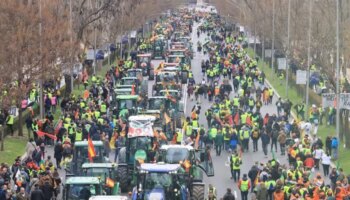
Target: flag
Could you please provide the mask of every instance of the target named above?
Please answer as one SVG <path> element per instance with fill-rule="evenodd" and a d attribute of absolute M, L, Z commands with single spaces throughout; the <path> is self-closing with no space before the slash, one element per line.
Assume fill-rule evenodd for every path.
<path fill-rule="evenodd" d="M 60 129 L 61 129 L 63 124 L 62 120 L 59 120 L 59 121 L 56 126 L 54 133 L 56 136 L 58 134 Z"/>
<path fill-rule="evenodd" d="M 235 115 L 234 120 L 234 124 L 237 125 L 239 124 L 239 116 L 238 111 Z"/>
<path fill-rule="evenodd" d="M 83 98 L 84 100 L 88 99 L 89 95 L 89 91 L 87 90 L 85 90 L 83 94 Z"/>
<path fill-rule="evenodd" d="M 96 154 L 94 146 L 92 141 L 90 137 L 90 135 L 88 135 L 88 155 L 90 162 L 93 162 L 93 158 L 96 157 Z"/>
<path fill-rule="evenodd" d="M 114 180 L 110 179 L 112 178 L 107 177 L 106 182 L 106 186 L 110 188 L 114 188 L 115 184 Z"/>
<path fill-rule="evenodd" d="M 195 149 L 198 149 L 199 148 L 199 144 L 200 134 L 198 130 L 197 135 L 195 141 Z"/>
<path fill-rule="evenodd" d="M 132 88 L 131 95 L 135 95 L 135 85 L 133 83 Z"/>
<path fill-rule="evenodd" d="M 171 122 L 171 118 L 168 116 L 166 112 L 165 111 L 164 116 L 166 124 L 170 123 Z"/>
<path fill-rule="evenodd" d="M 251 117 L 248 116 L 246 120 L 246 124 L 250 126 L 252 125 Z"/>
<path fill-rule="evenodd" d="M 254 186 L 257 186 L 259 182 L 260 172 L 261 171 L 259 171 L 254 181 Z"/>
<path fill-rule="evenodd" d="M 56 135 L 51 134 L 44 132 L 38 130 L 37 132 L 36 130 L 37 135 L 40 137 L 44 136 L 44 135 L 54 140 L 58 140 L 57 139 Z"/>

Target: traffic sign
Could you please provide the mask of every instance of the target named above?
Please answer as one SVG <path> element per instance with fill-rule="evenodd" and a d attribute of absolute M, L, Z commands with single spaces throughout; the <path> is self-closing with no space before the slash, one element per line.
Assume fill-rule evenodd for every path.
<path fill-rule="evenodd" d="M 307 80 L 307 71 L 305 70 L 297 70 L 296 75 L 296 84 L 302 85 L 306 84 Z"/>

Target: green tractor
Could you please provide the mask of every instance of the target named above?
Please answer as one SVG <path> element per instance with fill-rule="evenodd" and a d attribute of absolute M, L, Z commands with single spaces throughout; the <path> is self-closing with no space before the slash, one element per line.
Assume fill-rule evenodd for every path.
<path fill-rule="evenodd" d="M 65 200 L 89 200 L 92 196 L 99 195 L 103 195 L 103 190 L 102 183 L 99 178 L 95 177 L 68 177 L 63 185 L 63 192 L 62 199 Z"/>
<path fill-rule="evenodd" d="M 152 56 L 152 54 L 148 53 L 146 54 L 138 54 L 137 57 L 137 67 L 138 69 L 142 69 L 142 75 L 145 76 L 149 76 L 149 80 L 154 80 L 151 78 L 154 78 L 154 70 L 153 66 L 151 62 Z"/>
<path fill-rule="evenodd" d="M 117 111 L 116 115 L 120 117 L 125 121 L 127 120 L 128 116 L 135 115 L 138 113 L 138 104 L 139 96 L 137 95 L 120 95 L 116 97 L 116 103 Z"/>
<path fill-rule="evenodd" d="M 160 199 L 183 200 L 189 199 L 190 195 L 188 190 L 183 182 L 181 182 L 181 178 L 179 172 L 181 168 L 179 164 L 152 163 L 146 163 L 139 166 L 137 173 L 137 184 L 133 189 L 132 196 L 132 200 Z"/>
<path fill-rule="evenodd" d="M 67 173 L 66 172 L 67 176 L 78 175 L 82 175 L 82 164 L 88 162 L 88 142 L 86 141 L 78 141 L 74 143 L 74 147 L 73 158 L 70 164 L 69 168 L 66 169 Z M 96 155 L 93 159 L 94 162 L 104 163 L 105 162 L 109 162 L 108 158 L 104 156 L 104 147 L 102 141 L 92 141 L 95 149 Z"/>
<path fill-rule="evenodd" d="M 103 188 L 105 192 L 109 195 L 115 195 L 119 193 L 119 184 L 117 181 L 116 177 L 116 173 L 117 165 L 113 163 L 85 163 L 82 165 L 83 173 L 84 175 L 90 177 L 97 177 L 100 179 L 103 184 L 104 188 Z M 112 181 L 113 183 L 110 182 Z"/>
<path fill-rule="evenodd" d="M 145 80 L 140 81 L 140 78 L 136 77 L 123 77 L 120 81 L 120 83 L 115 87 L 118 89 L 132 89 L 134 90 L 134 94 L 147 95 L 148 93 L 148 82 Z"/>
<path fill-rule="evenodd" d="M 141 162 L 147 162 L 154 158 L 155 154 L 152 150 L 154 134 L 153 129 L 153 123 L 155 120 L 155 116 L 143 115 L 137 115 L 128 117 L 128 127 L 127 134 L 126 143 L 125 147 L 121 148 L 118 155 L 118 162 L 117 177 L 119 181 L 121 190 L 123 192 L 127 192 L 132 181 L 136 165 Z"/>
<path fill-rule="evenodd" d="M 165 41 L 164 37 L 160 37 L 155 40 L 154 39 L 153 45 L 153 49 L 152 58 L 155 59 L 163 59 L 164 61 L 165 57 L 165 51 L 164 47 L 167 45 L 165 45 Z"/>
<path fill-rule="evenodd" d="M 160 149 L 159 154 L 158 161 L 167 163 L 172 164 L 180 164 L 182 169 L 182 179 L 186 184 L 186 186 L 189 190 L 191 195 L 191 199 L 199 200 L 204 199 L 205 188 L 205 184 L 203 182 L 203 172 L 205 172 L 208 177 L 214 176 L 214 170 L 212 161 L 204 150 L 195 150 L 192 146 L 186 145 L 162 145 Z"/>

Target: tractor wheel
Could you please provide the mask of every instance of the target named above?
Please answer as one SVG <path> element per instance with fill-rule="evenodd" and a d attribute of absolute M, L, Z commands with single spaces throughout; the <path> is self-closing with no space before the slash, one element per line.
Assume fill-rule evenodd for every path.
<path fill-rule="evenodd" d="M 190 199 L 193 200 L 202 200 L 206 198 L 204 198 L 205 194 L 205 186 L 203 185 L 193 185 L 192 188 L 192 195 Z"/>
<path fill-rule="evenodd" d="M 181 82 L 182 84 L 186 84 L 187 82 L 188 76 L 188 72 L 186 71 L 182 71 L 181 76 Z"/>
<path fill-rule="evenodd" d="M 154 80 L 154 71 L 152 68 L 149 73 L 149 80 Z"/>
<path fill-rule="evenodd" d="M 124 193 L 128 192 L 129 180 L 128 170 L 127 165 L 125 166 L 118 166 L 117 171 L 117 180 L 119 181 L 121 192 Z"/>

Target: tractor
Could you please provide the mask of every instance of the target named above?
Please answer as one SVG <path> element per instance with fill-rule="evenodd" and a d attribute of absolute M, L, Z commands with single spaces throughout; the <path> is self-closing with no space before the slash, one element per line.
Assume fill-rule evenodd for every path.
<path fill-rule="evenodd" d="M 133 93 L 135 94 L 139 94 L 144 95 L 148 94 L 148 83 L 146 80 L 140 81 L 140 79 L 136 77 L 123 77 L 120 81 L 120 83 L 115 87 L 118 89 L 125 88 L 129 88 L 133 89 Z"/>
<path fill-rule="evenodd" d="M 99 178 L 97 177 L 68 177 L 63 185 L 63 194 L 62 199 L 65 200 L 87 200 L 93 196 L 98 195 L 103 195 L 103 191 L 102 184 Z"/>
<path fill-rule="evenodd" d="M 163 59 L 164 61 L 165 57 L 165 51 L 164 47 L 167 45 L 165 45 L 165 41 L 164 37 L 160 37 L 160 38 L 155 39 L 153 43 L 153 51 L 152 58 L 155 59 Z"/>
<path fill-rule="evenodd" d="M 112 200 L 110 199 L 117 200 L 129 200 L 129 198 L 127 196 L 115 195 L 112 196 L 112 195 L 108 196 L 94 196 L 89 199 L 90 200 Z"/>
<path fill-rule="evenodd" d="M 192 146 L 186 145 L 162 145 L 160 149 L 159 154 L 158 161 L 167 163 L 172 164 L 180 164 L 182 169 L 183 181 L 186 182 L 186 186 L 190 191 L 192 199 L 204 199 L 205 184 L 203 182 L 203 170 L 208 177 L 214 176 L 214 170 L 212 161 L 204 150 L 195 150 Z"/>
<path fill-rule="evenodd" d="M 67 176 L 76 175 L 81 175 L 82 173 L 81 167 L 83 163 L 88 162 L 88 142 L 86 141 L 78 141 L 74 143 L 74 149 L 73 158 L 68 169 L 66 169 L 67 173 Z M 105 162 L 109 162 L 108 158 L 103 156 L 104 152 L 104 149 L 102 141 L 92 141 L 96 152 L 96 157 L 93 158 L 93 161 L 102 163 Z"/>
<path fill-rule="evenodd" d="M 137 95 L 120 95 L 116 97 L 116 107 L 117 113 L 113 113 L 117 116 L 120 117 L 122 117 L 123 121 L 126 121 L 128 117 L 128 116 L 135 115 L 138 113 L 138 104 L 139 96 Z"/>
<path fill-rule="evenodd" d="M 155 157 L 155 152 L 152 150 L 154 134 L 153 131 L 153 123 L 155 120 L 155 116 L 143 115 L 136 115 L 128 118 L 128 126 L 126 142 L 125 147 L 121 148 L 118 155 L 118 160 L 117 177 L 120 183 L 120 187 L 122 192 L 127 192 L 131 183 L 133 180 L 134 170 L 136 165 L 141 162 L 146 162 L 150 160 Z"/>
<path fill-rule="evenodd" d="M 185 184 L 181 183 L 181 178 L 179 175 L 179 171 L 181 168 L 179 164 L 175 164 L 155 163 L 153 164 L 147 163 L 140 165 L 137 172 L 137 184 L 133 189 L 132 196 L 132 200 L 162 199 L 181 200 L 185 200 L 189 199 L 189 192 Z"/>
<path fill-rule="evenodd" d="M 99 177 L 99 178 L 103 184 L 104 188 L 103 188 L 109 196 L 119 192 L 119 184 L 116 179 L 116 173 L 117 165 L 113 163 L 85 163 L 82 165 L 83 173 L 84 175 L 90 177 Z M 110 182 L 112 181 L 113 183 Z"/>
<path fill-rule="evenodd" d="M 149 76 L 149 78 L 151 81 L 153 76 L 154 78 L 154 72 L 153 65 L 151 63 L 152 54 L 138 54 L 137 57 L 137 67 L 138 69 L 142 69 L 142 72 L 143 76 Z"/>

